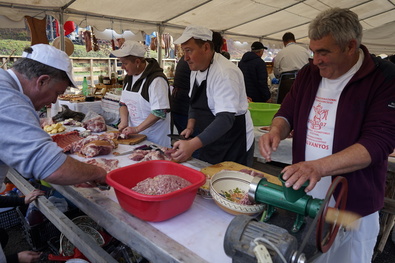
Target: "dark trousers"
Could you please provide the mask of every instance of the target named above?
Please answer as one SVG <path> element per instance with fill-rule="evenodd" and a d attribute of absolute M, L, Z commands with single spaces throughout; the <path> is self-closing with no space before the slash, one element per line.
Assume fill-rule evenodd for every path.
<path fill-rule="evenodd" d="M 2 228 L 0 228 L 0 242 L 3 249 L 3 251 L 6 246 L 8 242 L 9 238 L 9 237 L 6 230 Z"/>

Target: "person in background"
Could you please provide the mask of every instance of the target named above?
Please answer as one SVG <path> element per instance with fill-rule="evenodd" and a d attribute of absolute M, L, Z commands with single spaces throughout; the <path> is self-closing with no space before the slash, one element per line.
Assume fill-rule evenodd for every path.
<path fill-rule="evenodd" d="M 242 74 L 240 70 L 231 62 L 214 50 L 213 37 L 213 31 L 200 26 L 188 26 L 180 37 L 173 43 L 181 45 L 187 62 L 192 72 L 190 79 L 191 90 L 190 95 L 190 107 L 187 127 L 181 134 L 188 138 L 197 127 L 200 132 L 197 136 L 189 140 L 182 140 L 175 142 L 173 147 L 176 151 L 172 155 L 173 159 L 180 162 L 188 159 L 196 149 L 200 149 L 199 159 L 214 164 L 224 161 L 234 161 L 246 165 L 252 165 L 254 140 L 252 121 L 248 109 L 248 104 Z"/>
<path fill-rule="evenodd" d="M 260 42 L 254 42 L 251 46 L 251 51 L 245 53 L 242 58 L 238 64 L 238 66 L 241 70 L 244 76 L 244 81 L 247 95 L 250 101 L 257 102 L 268 102 L 271 98 L 271 94 L 268 85 L 268 76 L 266 62 L 262 58 L 265 49 L 268 49 Z"/>
<path fill-rule="evenodd" d="M 310 52 L 304 47 L 297 44 L 295 38 L 294 34 L 290 32 L 286 32 L 282 37 L 284 48 L 280 51 L 279 51 L 274 59 L 273 63 L 273 67 L 274 75 L 279 79 L 282 73 L 288 73 L 295 72 L 299 71 L 302 67 L 308 63 L 310 56 Z"/>
<path fill-rule="evenodd" d="M 41 196 L 45 194 L 45 192 L 38 189 L 35 189 L 24 197 L 14 196 L 0 196 L 0 208 L 11 207 L 21 206 L 29 204 L 38 198 L 38 196 Z M 6 255 L 6 262 L 11 263 L 23 263 L 38 262 L 42 253 L 34 251 L 21 251 L 16 254 Z M 5 229 L 0 228 L 0 235 L 1 245 L 3 249 L 6 247 L 9 238 L 7 233 Z"/>
<path fill-rule="evenodd" d="M 27 178 L 33 177 L 39 180 L 44 180 L 49 183 L 64 185 L 82 184 L 80 186 L 95 186 L 99 183 L 105 183 L 106 172 L 103 168 L 81 162 L 66 155 L 63 151 L 40 126 L 40 119 L 36 112 L 45 106 L 56 102 L 58 95 L 63 94 L 70 85 L 76 87 L 72 77 L 72 63 L 66 53 L 50 45 L 44 44 L 38 44 L 24 50 L 22 57 L 16 61 L 11 69 L 6 70 L 0 69 L 0 144 L 2 148 L 0 152 L 0 184 L 4 181 L 10 167 L 14 168 L 23 176 Z M 0 262 L 5 262 L 5 257 L 0 247 Z"/>
<path fill-rule="evenodd" d="M 183 55 L 177 64 L 175 73 L 174 84 L 174 88 L 172 93 L 171 102 L 171 112 L 174 124 L 177 129 L 179 134 L 187 127 L 189 106 L 190 77 L 191 71 L 187 62 L 185 60 Z M 214 50 L 219 53 L 221 51 L 223 43 L 223 38 L 219 32 L 213 32 L 213 38 Z M 195 129 L 193 136 L 195 136 L 199 133 Z"/>
<path fill-rule="evenodd" d="M 225 51 L 222 51 L 221 54 L 226 58 L 227 58 L 229 61 L 231 57 L 229 52 Z"/>
<path fill-rule="evenodd" d="M 214 31 L 213 32 L 212 40 L 214 47 L 214 51 L 221 54 L 224 41 L 223 37 L 222 37 L 221 33 Z"/>
<path fill-rule="evenodd" d="M 371 56 L 365 46 L 361 44 L 362 34 L 362 27 L 356 14 L 348 9 L 333 8 L 320 13 L 309 25 L 310 48 L 313 53 L 313 60 L 299 71 L 293 86 L 272 122 L 270 131 L 260 138 L 259 145 L 262 156 L 270 162 L 270 154 L 279 147 L 280 140 L 285 139 L 293 129 L 293 164 L 284 168 L 282 172 L 287 186 L 298 190 L 304 182 L 309 181 L 306 191 L 315 198 L 324 198 L 333 178 L 337 176 L 344 176 L 348 182 L 348 196 L 345 210 L 359 214 L 361 218 L 357 220 L 359 228 L 355 230 L 341 228 L 331 248 L 314 262 L 336 262 L 367 263 L 371 261 L 379 230 L 379 211 L 384 205 L 385 188 L 388 157 L 395 147 L 395 65 L 376 57 Z M 335 192 L 334 199 L 338 197 Z"/>
<path fill-rule="evenodd" d="M 185 60 L 183 55 L 178 62 L 175 71 L 174 81 L 171 99 L 171 112 L 172 120 L 179 134 L 187 127 L 188 118 L 189 102 L 190 78 L 191 71 L 187 62 Z"/>
<path fill-rule="evenodd" d="M 127 40 L 120 49 L 111 52 L 112 54 L 119 58 L 122 64 L 122 69 L 126 70 L 126 75 L 124 79 L 124 85 L 120 101 L 120 122 L 117 128 L 124 134 L 145 134 L 148 140 L 161 146 L 170 147 L 170 138 L 167 136 L 170 132 L 170 88 L 166 77 L 156 60 L 151 58 L 144 58 L 146 51 L 144 46 L 135 41 Z"/>

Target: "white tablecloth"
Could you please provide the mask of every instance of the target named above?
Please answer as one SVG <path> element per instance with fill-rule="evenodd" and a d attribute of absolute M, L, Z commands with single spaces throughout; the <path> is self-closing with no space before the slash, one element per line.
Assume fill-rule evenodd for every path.
<path fill-rule="evenodd" d="M 219 262 L 223 263 L 232 262 L 232 259 L 226 255 L 223 246 L 224 238 L 228 225 L 235 216 L 225 212 L 216 205 L 213 199 L 205 199 L 200 196 L 196 196 L 193 204 L 189 210 L 175 217 L 165 221 L 159 222 L 146 222 L 171 238 L 197 254 L 201 257 L 209 262 Z M 113 158 L 119 160 L 119 166 L 123 167 L 137 162 L 130 160 L 127 155 L 121 156 L 114 156 L 112 154 L 105 156 L 98 156 L 93 158 Z M 144 141 L 134 146 L 119 144 L 116 151 L 122 153 L 144 144 L 150 144 L 150 141 Z M 109 191 L 100 191 L 102 195 L 107 197 L 118 203 L 118 200 L 112 187 Z M 81 161 L 86 161 L 91 158 L 86 158 L 72 154 L 72 157 Z M 201 170 L 188 162 L 182 164 L 196 170 Z"/>
<path fill-rule="evenodd" d="M 287 164 L 291 164 L 292 162 L 292 138 L 288 138 L 286 139 L 281 141 L 279 146 L 276 152 L 273 152 L 271 157 L 273 161 Z M 259 130 L 259 126 L 254 127 L 255 142 L 254 157 L 256 157 L 258 161 L 262 162 L 266 162 L 266 161 L 262 156 L 260 153 L 259 148 L 259 138 L 264 134 L 263 132 Z"/>
<path fill-rule="evenodd" d="M 92 111 L 101 114 L 102 110 L 101 103 L 101 101 L 83 102 L 73 102 L 61 100 L 57 100 L 56 103 L 52 104 L 51 107 L 51 115 L 52 117 L 62 110 L 62 106 L 60 105 L 65 105 L 69 107 L 70 109 L 71 110 L 84 113 L 85 115 L 88 111 Z"/>
<path fill-rule="evenodd" d="M 292 138 L 288 138 L 286 139 L 281 141 L 277 151 L 272 154 L 272 161 L 288 164 L 292 164 Z M 266 161 L 261 155 L 259 151 L 259 139 L 263 134 L 264 133 L 260 131 L 258 126 L 256 126 L 255 128 L 254 126 L 255 143 L 254 156 L 259 160 L 257 161 L 264 162 L 265 164 Z M 395 157 L 389 157 L 388 160 L 388 171 L 395 172 Z"/>
<path fill-rule="evenodd" d="M 74 111 L 81 112 L 87 114 L 90 110 L 102 116 L 105 120 L 107 125 L 117 124 L 119 119 L 119 113 L 116 108 L 119 108 L 118 103 L 109 101 L 102 102 L 101 100 L 97 101 L 87 102 L 73 102 L 61 100 L 57 100 L 54 104 L 51 105 L 51 117 L 55 116 L 57 113 L 62 111 L 62 106 L 60 105 L 65 105 L 69 107 L 69 109 Z M 110 110 L 108 107 L 109 104 L 112 108 Z M 103 107 L 103 103 L 105 103 L 105 107 Z"/>

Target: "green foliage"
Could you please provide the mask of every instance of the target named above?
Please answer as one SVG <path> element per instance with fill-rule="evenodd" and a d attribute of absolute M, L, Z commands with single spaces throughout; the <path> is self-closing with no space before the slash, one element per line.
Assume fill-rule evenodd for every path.
<path fill-rule="evenodd" d="M 0 55 L 8 55 L 21 56 L 24 49 L 25 48 L 29 46 L 30 46 L 30 41 L 25 41 L 6 39 L 1 39 L 0 42 Z"/>
<path fill-rule="evenodd" d="M 109 57 L 111 49 L 111 46 L 109 41 L 107 41 L 99 44 L 99 51 L 93 51 L 86 52 L 86 49 L 85 45 L 79 45 L 75 44 L 74 47 L 74 51 L 72 55 L 70 56 L 75 57 L 97 57 L 101 58 L 105 57 L 105 58 Z"/>
<path fill-rule="evenodd" d="M 10 39 L 27 41 L 30 40 L 30 35 L 29 35 L 27 30 L 23 28 L 0 28 L 0 39 Z"/>
<path fill-rule="evenodd" d="M 0 39 L 0 55 L 6 55 L 21 56 L 25 48 L 31 45 L 31 41 L 26 41 L 7 39 Z M 74 47 L 74 51 L 71 57 L 96 57 L 105 58 L 109 57 L 111 48 L 109 41 L 107 42 L 109 43 L 103 42 L 99 44 L 100 51 L 94 51 L 86 52 L 86 48 L 85 45 L 81 45 L 75 44 Z"/>
<path fill-rule="evenodd" d="M 110 41 L 105 41 L 101 40 L 99 43 L 99 51 L 94 51 L 86 52 L 86 49 L 85 45 L 74 44 L 74 51 L 71 57 L 83 57 L 108 58 L 112 49 Z M 8 39 L 0 39 L 0 55 L 7 56 L 11 55 L 16 56 L 21 56 L 25 48 L 30 46 L 32 42 L 27 41 Z M 150 57 L 157 58 L 157 51 L 150 51 Z"/>

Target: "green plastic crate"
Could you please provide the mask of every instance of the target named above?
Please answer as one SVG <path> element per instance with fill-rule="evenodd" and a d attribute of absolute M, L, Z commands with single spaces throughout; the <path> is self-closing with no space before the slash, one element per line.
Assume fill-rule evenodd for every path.
<path fill-rule="evenodd" d="M 281 105 L 280 104 L 264 103 L 252 102 L 250 103 L 249 104 L 249 111 L 250 111 L 254 127 L 255 126 L 267 126 L 271 124 L 272 119 L 277 112 Z"/>

